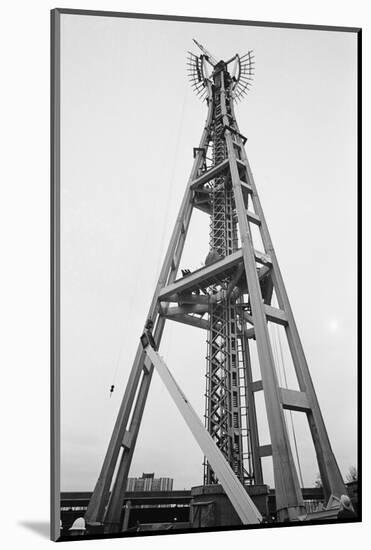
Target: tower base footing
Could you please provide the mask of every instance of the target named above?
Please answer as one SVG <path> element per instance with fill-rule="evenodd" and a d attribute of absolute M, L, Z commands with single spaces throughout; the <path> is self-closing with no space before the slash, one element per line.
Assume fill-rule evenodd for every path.
<path fill-rule="evenodd" d="M 192 499 L 190 505 L 190 524 L 192 528 L 209 527 L 230 526 L 243 525 L 234 509 L 229 499 L 221 485 L 217 484 L 205 485 L 192 487 L 191 491 Z M 268 501 L 269 489 L 267 485 L 253 485 L 244 487 L 263 517 L 268 518 Z"/>

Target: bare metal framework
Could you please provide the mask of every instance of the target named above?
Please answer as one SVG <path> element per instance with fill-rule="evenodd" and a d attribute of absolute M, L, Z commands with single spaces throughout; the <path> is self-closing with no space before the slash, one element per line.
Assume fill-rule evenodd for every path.
<path fill-rule="evenodd" d="M 207 333 L 206 412 L 205 417 L 207 430 L 241 483 L 258 485 L 264 483 L 261 457 L 272 456 L 278 517 L 280 521 L 295 520 L 303 511 L 303 500 L 284 416 L 284 410 L 300 411 L 307 416 L 326 499 L 343 494 L 346 490 L 330 444 L 272 242 L 244 147 L 246 139 L 240 132 L 234 113 L 234 102 L 243 98 L 251 82 L 254 62 L 251 51 L 243 56 L 235 55 L 228 62 L 219 61 L 195 41 L 202 55 L 189 54 L 188 64 L 192 85 L 208 106 L 207 118 L 199 145 L 194 151 L 193 166 L 147 317 L 154 322 L 154 341 L 159 349 L 166 319 L 170 319 L 204 329 Z M 139 345 L 102 468 L 86 513 L 87 523 L 104 523 L 106 532 L 116 532 L 122 529 L 122 509 L 126 484 L 154 366 Z M 210 216 L 210 250 L 204 267 L 177 279 L 177 275 L 193 209 L 198 208 Z M 300 390 L 280 387 L 267 322 L 283 326 Z M 260 445 L 255 400 L 256 392 L 263 392 L 270 436 L 270 445 Z M 204 483 L 211 484 L 219 481 L 210 464 L 205 460 Z M 260 376 L 254 380 L 251 362 L 251 345 L 256 346 Z M 258 250 L 253 238 L 253 226 L 258 229 L 264 249 Z M 279 307 L 271 306 L 274 293 Z"/>
<path fill-rule="evenodd" d="M 241 482 L 252 479 L 250 472 L 244 468 L 242 413 L 246 413 L 246 406 L 242 408 L 243 396 L 240 391 L 246 387 L 243 369 L 239 369 L 240 363 L 238 359 L 239 346 L 237 316 L 237 304 L 235 296 L 229 296 L 227 290 L 232 281 L 227 279 L 210 286 L 207 293 L 212 298 L 224 291 L 226 295 L 222 300 L 210 299 L 208 341 L 206 399 L 205 415 L 207 428 Z M 207 263 L 230 255 L 238 249 L 237 222 L 234 212 L 233 192 L 226 173 L 222 173 L 206 185 L 210 193 L 202 207 L 210 209 L 210 251 Z M 213 78 L 213 116 L 211 128 L 211 139 L 208 150 L 211 149 L 212 166 L 216 167 L 228 158 L 224 132 L 221 99 L 221 80 L 223 72 L 216 69 Z M 197 70 L 199 66 L 203 67 L 203 59 L 190 54 L 191 80 L 197 82 L 198 75 Z M 209 484 L 216 483 L 217 479 L 210 465 L 205 462 L 204 483 Z M 251 79 L 253 62 L 249 52 L 245 66 Z M 229 101 L 227 107 L 227 115 L 232 124 L 232 116 Z M 242 269 L 236 272 L 242 277 Z M 207 150 L 204 158 L 209 158 Z"/>

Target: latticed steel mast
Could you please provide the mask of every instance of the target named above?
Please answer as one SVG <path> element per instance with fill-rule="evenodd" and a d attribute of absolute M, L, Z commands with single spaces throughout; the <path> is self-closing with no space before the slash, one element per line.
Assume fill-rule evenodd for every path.
<path fill-rule="evenodd" d="M 207 428 L 242 483 L 262 483 L 262 476 L 260 458 L 252 441 L 257 441 L 257 430 L 254 402 L 248 408 L 247 391 L 247 381 L 251 374 L 241 328 L 238 318 L 239 307 L 243 301 L 241 289 L 232 287 L 241 281 L 242 271 L 240 268 L 234 275 L 210 287 L 208 351 L 207 360 L 206 408 L 205 415 Z M 204 158 L 212 157 L 212 166 L 216 167 L 228 159 L 228 152 L 224 133 L 226 128 L 224 116 L 228 121 L 228 127 L 233 133 L 237 157 L 241 159 L 236 138 L 239 134 L 233 111 L 233 100 L 243 97 L 252 81 L 254 60 L 250 51 L 241 58 L 237 55 L 228 62 L 217 62 L 204 47 L 195 41 L 203 53 L 200 57 L 190 53 L 189 62 L 189 71 L 192 83 L 202 93 L 207 72 L 207 63 L 213 67 L 211 92 L 212 96 L 207 96 L 207 101 L 213 105 L 210 129 L 210 140 Z M 205 264 L 219 260 L 237 251 L 239 244 L 234 196 L 229 173 L 222 173 L 208 184 L 210 194 L 207 200 L 196 193 L 195 205 L 210 211 L 210 252 Z M 205 463 L 204 483 L 209 484 L 218 482 L 209 465 Z M 228 70 L 228 64 L 234 64 L 233 77 Z M 215 295 L 223 298 L 215 299 Z"/>
<path fill-rule="evenodd" d="M 238 353 L 239 349 L 236 298 L 227 294 L 229 280 L 211 286 L 210 290 L 212 296 L 224 289 L 226 295 L 221 301 L 211 303 L 209 315 L 210 325 L 208 340 L 206 400 L 206 409 L 205 414 L 207 428 L 240 480 L 244 483 L 247 473 L 244 468 L 242 436 L 241 399 L 241 388 L 245 388 L 244 373 L 240 371 Z M 236 251 L 238 247 L 237 229 L 232 188 L 224 174 L 214 179 L 210 187 L 211 220 L 210 225 L 210 251 L 207 263 L 226 257 Z M 214 68 L 213 84 L 213 115 L 211 127 L 211 143 L 213 166 L 217 166 L 227 158 L 227 151 L 225 142 L 221 100 L 221 91 L 226 87 L 229 92 L 230 76 L 225 70 L 224 62 Z M 207 463 L 203 482 L 207 484 L 218 482 L 211 468 Z M 233 128 L 234 118 L 232 114 L 230 93 L 226 93 L 226 111 Z"/>
<path fill-rule="evenodd" d="M 243 56 L 235 55 L 227 62 L 219 61 L 195 41 L 203 53 L 199 56 L 191 53 L 188 64 L 192 83 L 197 93 L 207 101 L 208 114 L 199 145 L 194 151 L 194 163 L 147 317 L 154 326 L 153 341 L 159 348 L 166 320 L 170 319 L 206 330 L 208 335 L 206 406 L 206 427 L 221 453 L 223 463 L 228 464 L 242 484 L 264 484 L 261 457 L 272 456 L 277 512 L 280 521 L 295 520 L 303 511 L 303 500 L 284 416 L 284 409 L 301 412 L 306 415 L 312 437 L 326 500 L 332 494 L 338 497 L 346 490 L 329 441 L 285 287 L 244 147 L 246 140 L 239 130 L 234 113 L 234 101 L 242 98 L 250 84 L 253 64 L 251 52 Z M 103 465 L 86 514 L 87 523 L 103 523 L 107 532 L 121 531 L 122 508 L 127 480 L 154 366 L 140 343 L 137 352 Z M 193 208 L 197 208 L 210 216 L 210 248 L 204 267 L 192 273 L 183 271 L 183 276 L 177 277 Z M 267 323 L 278 324 L 284 328 L 299 390 L 280 387 Z M 271 444 L 260 445 L 255 402 L 255 392 L 263 392 Z M 250 352 L 252 342 L 256 346 L 259 376 L 253 379 Z M 205 462 L 204 484 L 213 484 L 218 481 L 210 465 Z M 253 226 L 258 229 L 263 247 L 260 251 L 253 237 Z M 271 306 L 273 293 L 279 307 Z"/>

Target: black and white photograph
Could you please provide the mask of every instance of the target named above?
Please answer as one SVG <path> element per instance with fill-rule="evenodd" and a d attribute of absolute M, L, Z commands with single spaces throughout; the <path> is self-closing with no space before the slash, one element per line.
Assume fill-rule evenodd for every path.
<path fill-rule="evenodd" d="M 61 541 L 239 530 L 360 522 L 362 518 L 359 462 L 358 273 L 359 128 L 360 28 L 306 25 L 54 9 L 52 13 L 52 222 L 53 226 L 52 305 L 52 539 Z"/>

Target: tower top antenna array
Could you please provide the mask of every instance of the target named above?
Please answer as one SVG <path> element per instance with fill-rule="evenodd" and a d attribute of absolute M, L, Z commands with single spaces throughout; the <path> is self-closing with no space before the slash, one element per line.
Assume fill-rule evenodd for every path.
<path fill-rule="evenodd" d="M 241 100 L 250 88 L 253 80 L 255 62 L 252 49 L 242 56 L 236 54 L 227 61 L 219 60 L 212 54 L 201 44 L 197 40 L 193 39 L 194 42 L 202 52 L 201 56 L 188 51 L 188 73 L 190 81 L 197 94 L 203 99 L 210 99 L 208 92 L 208 83 L 212 84 L 214 74 L 223 69 L 228 69 L 231 79 L 231 88 L 230 92 L 232 99 Z M 229 69 L 228 65 L 232 66 Z"/>

